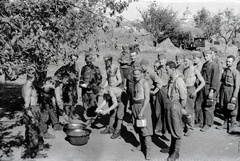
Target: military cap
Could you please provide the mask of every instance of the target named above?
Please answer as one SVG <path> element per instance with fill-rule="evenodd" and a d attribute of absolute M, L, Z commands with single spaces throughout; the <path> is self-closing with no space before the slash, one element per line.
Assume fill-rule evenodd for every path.
<path fill-rule="evenodd" d="M 71 57 L 74 56 L 78 58 L 79 58 L 78 54 L 75 53 L 71 53 L 69 56 L 69 58 L 73 58 Z"/>
<path fill-rule="evenodd" d="M 112 60 L 112 57 L 109 53 L 107 56 L 106 54 L 103 58 L 105 61 L 110 60 Z"/>
<path fill-rule="evenodd" d="M 140 65 L 149 65 L 149 61 L 147 59 L 143 58 L 142 59 L 140 62 Z"/>
<path fill-rule="evenodd" d="M 211 49 L 209 50 L 216 52 L 218 52 L 218 49 L 214 46 L 213 46 L 209 48 Z"/>
<path fill-rule="evenodd" d="M 100 86 L 94 86 L 92 89 L 93 94 L 98 94 L 100 92 L 101 88 Z"/>
<path fill-rule="evenodd" d="M 204 55 L 208 54 L 212 55 L 213 54 L 211 50 L 206 50 L 202 53 L 204 53 Z"/>
<path fill-rule="evenodd" d="M 166 59 L 166 56 L 164 51 L 161 51 L 158 55 L 158 59 Z"/>
<path fill-rule="evenodd" d="M 195 57 L 202 58 L 202 53 L 199 51 L 194 51 L 193 54 L 193 59 Z"/>
<path fill-rule="evenodd" d="M 193 60 L 193 54 L 191 53 L 187 54 L 184 56 L 184 60 L 185 59 Z"/>
<path fill-rule="evenodd" d="M 89 52 L 85 51 L 85 57 L 94 57 L 92 56 L 96 55 L 91 52 Z"/>

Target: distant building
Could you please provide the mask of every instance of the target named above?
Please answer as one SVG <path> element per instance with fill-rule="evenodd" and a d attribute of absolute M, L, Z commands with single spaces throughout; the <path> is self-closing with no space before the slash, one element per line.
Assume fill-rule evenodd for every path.
<path fill-rule="evenodd" d="M 187 6 L 185 11 L 183 12 L 183 16 L 180 20 L 186 23 L 193 20 L 193 17 L 191 11 L 190 11 L 188 6 Z"/>

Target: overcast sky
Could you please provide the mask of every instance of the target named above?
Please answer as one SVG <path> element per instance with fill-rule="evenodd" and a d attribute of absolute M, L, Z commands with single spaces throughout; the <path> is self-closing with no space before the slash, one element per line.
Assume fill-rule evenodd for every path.
<path fill-rule="evenodd" d="M 210 11 L 211 12 L 216 13 L 220 10 L 223 10 L 228 7 L 228 8 L 232 8 L 237 12 L 239 13 L 240 9 L 240 0 L 156 0 L 156 3 L 160 5 L 171 7 L 174 10 L 178 12 L 178 16 L 179 18 L 182 17 L 183 12 L 185 11 L 187 6 L 189 6 L 189 10 L 191 11 L 193 15 L 199 10 L 203 7 L 204 7 Z M 153 0 L 139 0 L 139 2 L 134 2 L 130 3 L 128 10 L 126 11 L 122 14 L 126 19 L 133 20 L 139 18 L 140 18 L 140 16 L 138 10 L 144 10 L 150 5 Z M 131 0 L 133 1 L 135 0 Z"/>

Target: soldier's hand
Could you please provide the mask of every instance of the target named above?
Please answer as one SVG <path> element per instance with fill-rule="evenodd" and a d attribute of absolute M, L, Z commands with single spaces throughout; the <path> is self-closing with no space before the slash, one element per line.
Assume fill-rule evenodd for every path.
<path fill-rule="evenodd" d="M 208 98 L 211 99 L 213 98 L 213 91 L 211 89 L 208 95 Z"/>
<path fill-rule="evenodd" d="M 100 113 L 103 115 L 105 115 L 109 113 L 109 110 L 107 109 L 105 110 L 104 110 Z"/>
<path fill-rule="evenodd" d="M 231 99 L 231 103 L 236 103 L 236 97 L 232 97 Z"/>
<path fill-rule="evenodd" d="M 189 97 L 192 99 L 194 99 L 196 96 L 196 92 L 194 91 L 195 92 L 191 93 Z"/>
<path fill-rule="evenodd" d="M 142 119 L 143 117 L 143 115 L 142 110 L 138 115 L 138 119 Z"/>

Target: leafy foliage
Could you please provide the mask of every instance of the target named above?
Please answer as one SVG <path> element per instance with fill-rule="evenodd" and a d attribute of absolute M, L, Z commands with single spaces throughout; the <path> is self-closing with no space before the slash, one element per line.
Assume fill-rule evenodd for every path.
<path fill-rule="evenodd" d="M 101 1 L 95 0 L 88 0 L 90 1 L 81 0 L 16 0 L 12 2 L 6 0 L 0 2 L 0 45 L 2 52 L 9 55 L 11 62 L 16 61 L 27 65 L 32 64 L 36 65 L 38 71 L 46 71 L 47 65 L 56 59 L 65 59 L 73 52 L 78 52 L 82 44 L 86 44 L 90 47 L 93 48 L 98 46 L 99 39 L 97 30 L 100 29 L 107 33 L 108 29 L 105 24 L 110 22 L 110 17 L 113 16 L 117 13 L 121 13 L 124 9 L 128 7 L 128 3 L 124 2 L 116 2 L 113 0 L 105 0 Z M 118 18 L 115 23 L 119 25 L 121 18 Z M 107 16 L 108 13 L 111 16 Z M 89 40 L 94 40 L 93 42 Z"/>
<path fill-rule="evenodd" d="M 142 19 L 143 19 L 142 24 L 144 29 L 150 33 L 155 41 L 158 43 L 167 38 L 171 36 L 176 30 L 179 26 L 179 22 L 176 17 L 176 14 L 178 14 L 171 9 L 162 7 L 163 6 L 159 6 L 155 3 L 152 3 L 146 11 L 140 11 Z"/>
<path fill-rule="evenodd" d="M 212 15 L 210 12 L 210 11 L 203 7 L 201 10 L 197 11 L 197 13 L 198 14 L 194 15 L 194 19 L 196 26 L 204 31 L 204 35 L 207 39 L 211 39 L 212 36 L 218 33 L 219 29 L 219 17 L 216 15 Z"/>

